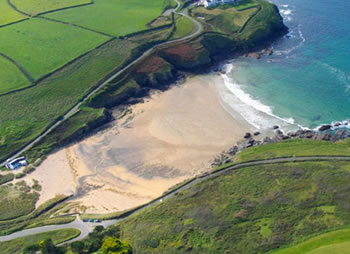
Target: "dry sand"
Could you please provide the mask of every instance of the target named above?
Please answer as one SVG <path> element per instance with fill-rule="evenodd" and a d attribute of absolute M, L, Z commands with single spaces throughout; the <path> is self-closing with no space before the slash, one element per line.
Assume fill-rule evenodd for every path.
<path fill-rule="evenodd" d="M 69 193 L 76 192 L 79 201 L 87 208 L 87 212 L 103 213 L 119 210 L 124 210 L 139 205 L 155 198 L 172 186 L 208 169 L 209 163 L 215 155 L 228 148 L 241 139 L 245 132 L 251 129 L 243 120 L 238 117 L 233 120 L 232 116 L 225 111 L 221 105 L 215 83 L 218 77 L 212 76 L 198 76 L 187 80 L 185 84 L 173 87 L 167 91 L 154 94 L 144 102 L 131 107 L 132 113 L 111 123 L 109 127 L 80 142 L 53 154 L 35 171 L 33 177 L 39 180 L 43 188 L 40 202 L 55 196 L 56 193 Z"/>

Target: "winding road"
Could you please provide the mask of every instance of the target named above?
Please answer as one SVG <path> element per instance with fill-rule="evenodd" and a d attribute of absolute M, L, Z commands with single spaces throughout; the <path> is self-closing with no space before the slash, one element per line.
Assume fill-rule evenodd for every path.
<path fill-rule="evenodd" d="M 350 156 L 307 156 L 305 157 L 294 157 L 270 159 L 257 161 L 250 161 L 237 164 L 224 168 L 220 170 L 205 174 L 192 179 L 183 185 L 176 188 L 156 199 L 143 206 L 136 209 L 119 219 L 107 220 L 97 223 L 87 223 L 82 221 L 79 217 L 73 222 L 66 224 L 45 226 L 19 231 L 9 235 L 4 236 L 0 236 L 0 242 L 12 240 L 17 238 L 55 230 L 73 228 L 80 230 L 81 234 L 75 238 L 61 244 L 66 244 L 83 239 L 88 236 L 89 232 L 91 232 L 95 226 L 100 225 L 107 227 L 123 220 L 145 209 L 174 196 L 179 192 L 187 189 L 194 185 L 211 178 L 219 176 L 244 167 L 279 163 L 311 161 L 350 161 Z"/>
<path fill-rule="evenodd" d="M 200 34 L 202 30 L 202 26 L 200 22 L 191 17 L 187 13 L 187 8 L 183 9 L 180 13 L 178 10 L 181 6 L 178 0 L 174 0 L 177 2 L 177 7 L 173 11 L 173 12 L 183 16 L 191 20 L 194 24 L 196 28 L 192 33 L 184 37 L 177 39 L 160 43 L 152 47 L 146 51 L 140 56 L 111 76 L 95 88 L 86 95 L 73 107 L 62 117 L 55 122 L 47 129 L 37 137 L 33 140 L 10 157 L 9 160 L 12 160 L 18 157 L 31 148 L 43 138 L 53 131 L 57 127 L 63 122 L 79 111 L 79 107 L 98 91 L 109 83 L 118 76 L 148 56 L 156 49 L 163 46 L 174 43 L 188 40 L 195 37 Z M 1 167 L 5 166 L 6 161 L 4 161 L 0 164 L 0 168 Z"/>

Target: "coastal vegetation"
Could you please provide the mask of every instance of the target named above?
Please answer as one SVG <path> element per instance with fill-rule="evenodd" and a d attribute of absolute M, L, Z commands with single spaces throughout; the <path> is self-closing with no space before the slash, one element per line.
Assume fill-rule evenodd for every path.
<path fill-rule="evenodd" d="M 53 244 L 58 244 L 69 240 L 76 237 L 80 235 L 80 231 L 76 229 L 61 229 L 63 230 L 58 230 L 42 233 L 35 235 L 18 238 L 14 240 L 4 242 L 0 242 L 0 254 L 19 253 L 30 253 L 29 250 L 31 249 L 35 249 L 39 250 L 39 244 L 47 239 L 51 239 L 53 242 Z"/>
<path fill-rule="evenodd" d="M 303 241 L 306 237 L 349 226 L 350 218 L 348 214 L 348 192 L 347 183 L 350 177 L 349 170 L 350 164 L 345 161 L 334 161 L 332 162 L 311 162 L 283 163 L 242 168 L 236 171 L 203 181 L 179 193 L 175 196 L 126 219 L 119 224 L 121 239 L 130 243 L 135 251 L 145 250 L 149 253 L 184 253 L 190 251 L 194 253 L 224 253 L 229 250 L 238 253 L 262 253 Z M 349 241 L 345 235 L 341 241 L 337 233 L 324 236 L 327 241 L 322 241 L 325 245 Z M 322 245 L 319 240 L 315 247 Z"/>

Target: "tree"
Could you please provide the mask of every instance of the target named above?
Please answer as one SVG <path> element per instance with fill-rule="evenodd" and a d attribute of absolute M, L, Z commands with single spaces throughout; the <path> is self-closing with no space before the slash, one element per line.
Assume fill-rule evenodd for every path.
<path fill-rule="evenodd" d="M 75 241 L 77 242 L 73 242 L 71 245 L 71 248 L 74 253 L 83 254 L 84 252 L 84 243 L 81 241 Z"/>

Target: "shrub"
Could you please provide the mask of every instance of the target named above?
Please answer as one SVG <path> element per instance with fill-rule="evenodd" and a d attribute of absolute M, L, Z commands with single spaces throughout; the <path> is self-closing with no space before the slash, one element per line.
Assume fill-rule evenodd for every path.
<path fill-rule="evenodd" d="M 14 178 L 14 174 L 10 173 L 5 175 L 0 175 L 0 185 L 8 182 L 13 180 Z"/>
<path fill-rule="evenodd" d="M 102 253 L 107 254 L 131 254 L 132 252 L 131 246 L 127 243 L 119 240 L 118 238 L 114 237 L 107 237 L 104 241 L 100 250 Z"/>
<path fill-rule="evenodd" d="M 36 168 L 32 165 L 28 165 L 23 171 L 23 173 L 28 174 L 32 173 L 35 169 Z"/>
<path fill-rule="evenodd" d="M 23 173 L 17 173 L 15 176 L 16 179 L 19 179 L 25 176 L 27 174 Z"/>

